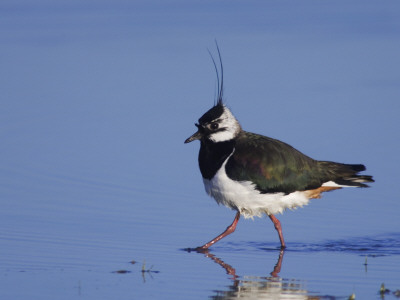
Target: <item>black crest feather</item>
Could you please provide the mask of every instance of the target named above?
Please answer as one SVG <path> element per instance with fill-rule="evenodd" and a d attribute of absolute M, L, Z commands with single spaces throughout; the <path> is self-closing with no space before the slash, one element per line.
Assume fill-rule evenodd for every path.
<path fill-rule="evenodd" d="M 224 79 L 223 72 L 223 67 L 221 55 L 219 47 L 217 41 L 215 41 L 216 46 L 218 54 L 219 62 L 219 71 L 217 65 L 217 64 L 210 50 L 208 50 L 209 53 L 213 62 L 214 67 L 216 72 L 217 80 L 217 90 L 216 101 L 215 106 L 222 106 L 223 104 L 223 83 Z"/>

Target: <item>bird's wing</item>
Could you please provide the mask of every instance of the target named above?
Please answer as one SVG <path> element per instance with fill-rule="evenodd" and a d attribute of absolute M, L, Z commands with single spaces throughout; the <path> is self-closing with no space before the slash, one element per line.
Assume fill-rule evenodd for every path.
<path fill-rule="evenodd" d="M 226 171 L 228 176 L 232 179 L 239 181 L 250 181 L 254 183 L 257 189 L 264 193 L 269 193 L 282 192 L 286 194 L 296 191 L 301 191 L 320 187 L 324 181 L 323 174 L 319 171 L 318 162 L 300 152 L 289 145 L 277 140 L 263 136 L 247 132 L 242 132 L 237 138 L 234 152 L 226 164 Z"/>

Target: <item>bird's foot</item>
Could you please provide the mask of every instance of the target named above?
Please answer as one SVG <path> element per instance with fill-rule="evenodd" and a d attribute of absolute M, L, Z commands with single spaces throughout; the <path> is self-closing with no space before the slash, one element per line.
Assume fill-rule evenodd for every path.
<path fill-rule="evenodd" d="M 202 246 L 195 248 L 195 251 L 199 253 L 205 253 L 209 252 L 209 248 L 207 247 Z"/>
<path fill-rule="evenodd" d="M 191 248 L 184 248 L 183 250 L 187 251 L 188 252 L 192 252 L 205 253 L 209 252 L 209 251 L 208 247 L 200 246 L 201 247 Z"/>

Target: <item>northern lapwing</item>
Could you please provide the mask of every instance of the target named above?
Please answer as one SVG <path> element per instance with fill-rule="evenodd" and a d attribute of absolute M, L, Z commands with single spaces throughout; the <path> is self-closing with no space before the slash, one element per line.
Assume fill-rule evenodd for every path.
<path fill-rule="evenodd" d="M 321 198 L 321 193 L 347 187 L 367 187 L 366 182 L 374 182 L 371 176 L 357 174 L 367 168 L 361 164 L 345 164 L 328 161 L 321 161 L 312 159 L 284 142 L 265 136 L 245 131 L 223 101 L 223 72 L 221 56 L 217 45 L 220 63 L 220 75 L 214 59 L 213 60 L 217 75 L 218 88 L 215 105 L 204 114 L 195 125 L 198 131 L 188 138 L 185 143 L 200 139 L 200 149 L 198 159 L 200 169 L 207 194 L 214 198 L 218 204 L 222 204 L 236 211 L 234 220 L 223 233 L 204 245 L 195 249 L 199 251 L 204 251 L 221 239 L 234 231 L 241 215 L 247 218 L 265 214 L 271 219 L 279 236 L 281 248 L 285 248 L 281 225 L 275 214 L 307 204 L 311 198 Z"/>

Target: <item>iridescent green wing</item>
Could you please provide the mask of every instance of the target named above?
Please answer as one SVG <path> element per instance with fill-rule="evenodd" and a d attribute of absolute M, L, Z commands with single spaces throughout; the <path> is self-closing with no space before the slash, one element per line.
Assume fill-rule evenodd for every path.
<path fill-rule="evenodd" d="M 277 140 L 256 134 L 246 132 L 242 132 L 236 140 L 235 151 L 227 163 L 226 168 L 227 175 L 232 179 L 239 181 L 252 181 L 261 192 L 268 193 L 282 192 L 286 194 L 296 191 L 300 191 L 319 187 L 323 182 L 324 177 L 319 170 L 317 161 L 303 154 L 289 145 Z"/>

